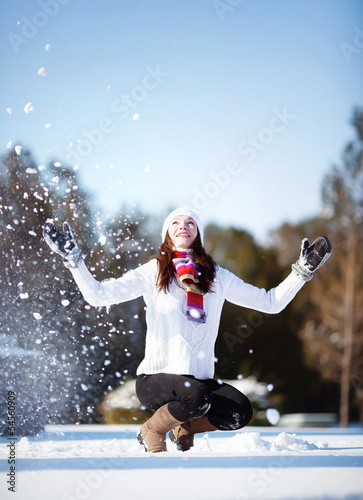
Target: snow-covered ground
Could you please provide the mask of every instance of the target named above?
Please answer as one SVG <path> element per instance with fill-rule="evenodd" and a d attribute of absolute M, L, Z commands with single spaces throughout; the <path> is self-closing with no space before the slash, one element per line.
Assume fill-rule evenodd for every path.
<path fill-rule="evenodd" d="M 8 491 L 10 467 L 8 460 L 11 449 L 8 438 L 0 437 L 0 499 L 15 498 L 19 500 L 113 500 L 143 499 L 172 500 L 227 500 L 269 499 L 288 500 L 293 499 L 314 500 L 363 499 L 363 432 L 362 428 L 342 430 L 337 428 L 321 429 L 290 429 L 278 427 L 248 427 L 237 432 L 217 432 L 206 435 L 198 435 L 194 449 L 184 453 L 177 451 L 170 442 L 168 452 L 154 455 L 145 453 L 134 437 L 138 426 L 107 425 L 90 425 L 78 426 L 68 425 L 64 426 L 46 426 L 46 432 L 38 436 L 17 438 L 15 449 L 15 493 Z"/>

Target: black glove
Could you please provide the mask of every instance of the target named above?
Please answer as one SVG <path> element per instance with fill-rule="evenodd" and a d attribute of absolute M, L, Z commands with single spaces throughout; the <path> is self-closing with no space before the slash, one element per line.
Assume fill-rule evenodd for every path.
<path fill-rule="evenodd" d="M 307 238 L 303 239 L 299 258 L 297 262 L 292 265 L 292 269 L 305 281 L 309 281 L 313 278 L 313 273 L 327 261 L 331 254 L 331 244 L 328 238 L 324 236 L 321 236 L 316 239 L 313 244 L 309 246 L 309 241 Z"/>
<path fill-rule="evenodd" d="M 63 230 L 64 234 L 58 230 L 54 224 L 47 222 L 43 228 L 43 236 L 46 242 L 52 250 L 63 257 L 65 267 L 70 268 L 77 268 L 83 260 L 84 256 L 82 252 L 79 248 L 75 240 L 70 226 L 68 222 L 63 222 Z"/>

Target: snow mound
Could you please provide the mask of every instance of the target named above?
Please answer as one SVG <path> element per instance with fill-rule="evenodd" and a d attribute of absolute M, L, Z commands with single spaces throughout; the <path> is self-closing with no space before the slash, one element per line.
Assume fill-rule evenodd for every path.
<path fill-rule="evenodd" d="M 306 451 L 315 450 L 327 447 L 327 443 L 313 443 L 303 439 L 299 438 L 294 434 L 288 434 L 282 431 L 276 438 L 272 443 L 271 448 L 272 451 Z"/>
<path fill-rule="evenodd" d="M 303 451 L 308 451 L 321 449 L 327 447 L 327 443 L 315 443 L 299 438 L 294 434 L 288 434 L 284 432 L 277 435 L 276 438 L 271 441 L 261 438 L 260 432 L 246 432 L 237 434 L 226 441 L 218 450 L 220 452 L 236 453 L 259 452 L 273 452 L 292 451 L 296 452 Z"/>

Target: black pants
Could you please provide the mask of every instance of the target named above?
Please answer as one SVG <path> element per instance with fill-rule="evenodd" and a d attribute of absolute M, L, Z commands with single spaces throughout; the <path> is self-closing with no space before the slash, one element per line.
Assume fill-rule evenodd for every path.
<path fill-rule="evenodd" d="M 211 424 L 219 429 L 224 430 L 240 429 L 250 422 L 253 413 L 252 406 L 247 397 L 231 385 L 211 379 L 203 380 L 197 379 L 191 376 L 161 373 L 150 375 L 141 375 L 136 378 L 136 394 L 143 406 L 154 411 L 168 403 L 168 409 L 172 416 L 178 420 L 184 422 L 207 415 Z"/>

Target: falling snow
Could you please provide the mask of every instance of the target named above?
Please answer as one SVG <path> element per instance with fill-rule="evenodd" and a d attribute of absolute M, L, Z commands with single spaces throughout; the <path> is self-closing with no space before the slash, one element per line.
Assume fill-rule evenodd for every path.
<path fill-rule="evenodd" d="M 28 102 L 24 108 L 25 113 L 27 113 L 27 114 L 33 111 L 34 109 L 34 107 L 32 103 L 30 102 Z"/>
<path fill-rule="evenodd" d="M 280 418 L 280 414 L 278 410 L 272 408 L 268 408 L 266 411 L 266 417 L 268 421 L 271 425 L 275 425 L 279 422 Z"/>
<path fill-rule="evenodd" d="M 43 67 L 42 67 L 38 70 L 37 74 L 43 77 L 47 76 L 47 70 Z"/>

